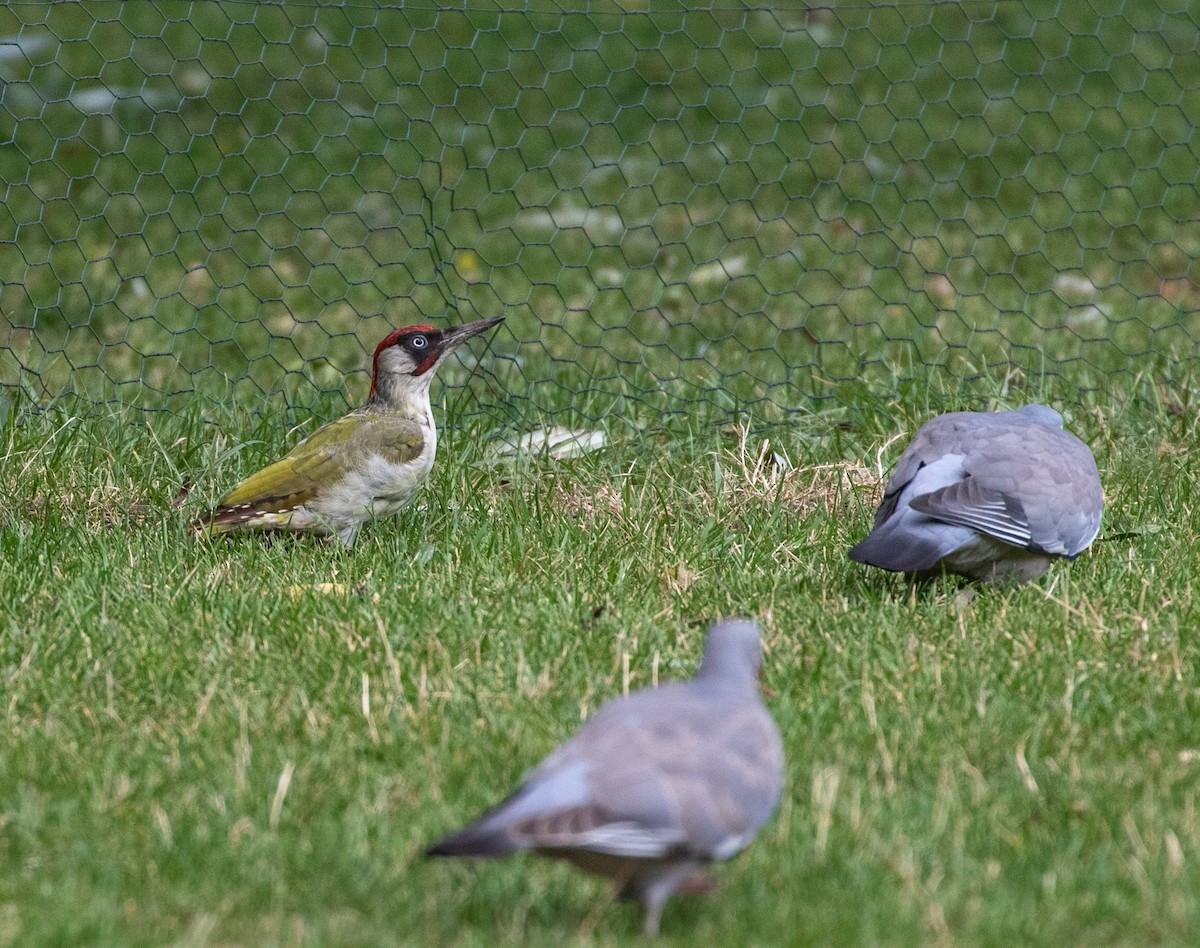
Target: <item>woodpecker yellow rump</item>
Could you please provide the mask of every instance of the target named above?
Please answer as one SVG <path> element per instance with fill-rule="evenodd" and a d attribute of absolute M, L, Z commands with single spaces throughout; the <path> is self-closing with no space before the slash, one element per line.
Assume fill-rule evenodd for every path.
<path fill-rule="evenodd" d="M 245 530 L 286 530 L 333 534 L 348 548 L 364 521 L 395 515 L 410 503 L 432 469 L 436 448 L 436 431 L 428 392 L 437 367 L 466 340 L 502 322 L 503 316 L 474 322 L 445 330 L 419 325 L 394 330 L 379 343 L 373 358 L 371 391 L 365 405 L 324 426 L 297 444 L 287 456 L 246 479 L 211 512 L 195 521 L 192 525 L 213 535 Z"/>

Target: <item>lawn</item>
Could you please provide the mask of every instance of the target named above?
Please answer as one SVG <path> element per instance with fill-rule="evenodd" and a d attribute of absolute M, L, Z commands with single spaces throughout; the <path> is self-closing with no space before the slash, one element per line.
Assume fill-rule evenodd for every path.
<path fill-rule="evenodd" d="M 627 418 L 605 450 L 566 461 L 539 456 L 495 463 L 480 419 L 447 430 L 436 470 L 417 504 L 396 520 L 368 525 L 353 551 L 310 539 L 201 541 L 184 530 L 191 515 L 297 436 L 280 416 L 11 411 L 0 427 L 0 585 L 6 602 L 0 635 L 0 945 L 358 945 L 638 943 L 636 909 L 612 902 L 604 883 L 528 857 L 480 865 L 422 861 L 421 846 L 495 800 L 602 701 L 627 689 L 693 673 L 707 621 L 731 613 L 757 616 L 766 631 L 765 680 L 787 750 L 787 782 L 781 808 L 748 852 L 722 868 L 714 896 L 674 900 L 663 919 L 664 944 L 1192 944 L 1200 914 L 1200 701 L 1194 577 L 1200 565 L 1196 391 L 1132 384 L 1086 402 L 1045 389 L 1096 454 L 1108 498 L 1101 543 L 1025 589 L 983 589 L 969 602 L 952 579 L 919 588 L 848 562 L 844 551 L 866 531 L 880 478 L 919 422 L 939 409 L 1020 404 L 1030 393 L 995 388 L 987 400 L 928 383 L 898 404 L 872 396 L 766 428 L 697 418 L 665 428 Z"/>
<path fill-rule="evenodd" d="M 721 870 L 718 893 L 667 907 L 664 944 L 1194 944 L 1200 915 L 1200 701 L 1193 578 L 1200 566 L 1197 355 L 1200 336 L 1200 62 L 1195 12 L 1178 3 L 840 3 L 808 9 L 729 4 L 707 9 L 603 0 L 511 10 L 476 0 L 467 5 L 15 3 L 0 9 L 0 594 L 0 945 L 204 946 L 636 943 L 639 920 L 598 882 L 547 862 L 425 863 L 421 847 L 498 798 L 608 696 L 693 672 L 709 620 L 751 614 L 766 630 L 765 678 L 789 758 L 784 802 L 752 848 Z M 1050 400 L 1095 451 L 1108 497 L 1101 543 L 1029 587 L 966 594 L 954 579 L 915 588 L 847 561 L 907 433 L 940 410 L 1012 406 Z M 365 394 L 364 356 L 393 325 L 503 315 L 506 325 L 443 369 L 434 394 L 447 427 L 430 485 L 404 516 L 367 527 L 353 551 L 307 538 L 199 540 L 185 524 L 237 481 Z M 563 423 L 603 428 L 609 446 L 582 458 L 496 457 L 522 430 Z"/>

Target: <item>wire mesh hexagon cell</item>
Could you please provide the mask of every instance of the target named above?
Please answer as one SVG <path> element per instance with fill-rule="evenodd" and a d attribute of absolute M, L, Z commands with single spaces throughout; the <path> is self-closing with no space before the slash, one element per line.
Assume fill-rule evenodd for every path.
<path fill-rule="evenodd" d="M 544 416 L 567 410 L 596 416 L 630 399 L 670 411 L 697 402 L 791 408 L 850 384 L 894 384 L 921 364 L 959 378 L 1005 366 L 1055 372 L 1174 371 L 1196 360 L 1200 343 L 1200 23 L 1184 0 L 836 4 L 821 8 L 726 6 L 699 9 L 653 0 L 633 10 L 614 2 L 436 5 L 161 3 L 11 3 L 0 10 L 0 386 L 156 404 L 196 392 L 251 398 L 331 392 L 361 398 L 367 351 L 394 324 L 507 314 L 489 354 L 448 374 L 451 387 L 482 378 L 481 400 Z"/>

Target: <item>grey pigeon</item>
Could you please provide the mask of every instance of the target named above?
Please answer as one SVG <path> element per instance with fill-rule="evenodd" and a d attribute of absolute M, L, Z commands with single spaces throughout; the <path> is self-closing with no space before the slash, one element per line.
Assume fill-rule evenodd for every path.
<path fill-rule="evenodd" d="M 779 733 L 757 690 L 760 661 L 759 627 L 750 620 L 730 619 L 711 626 L 696 678 L 641 691 L 606 702 L 575 735 L 540 763 L 513 794 L 463 829 L 429 846 L 426 855 L 498 857 L 523 849 L 566 860 L 584 870 L 614 879 L 619 897 L 638 901 L 644 912 L 644 935 L 656 935 L 667 898 L 681 888 L 698 891 L 712 882 L 701 870 L 706 864 L 732 856 L 748 845 L 776 808 L 782 788 L 783 754 Z"/>
<path fill-rule="evenodd" d="M 1043 574 L 1057 557 L 1075 558 L 1091 544 L 1099 531 L 1103 502 L 1100 479 L 1092 453 L 1080 439 L 1063 429 L 1062 415 L 1047 406 L 1032 403 L 1016 411 L 947 413 L 925 423 L 900 458 L 886 488 L 870 534 L 848 552 L 852 560 L 888 570 L 926 576 L 942 569 L 979 580 L 1025 582 Z"/>

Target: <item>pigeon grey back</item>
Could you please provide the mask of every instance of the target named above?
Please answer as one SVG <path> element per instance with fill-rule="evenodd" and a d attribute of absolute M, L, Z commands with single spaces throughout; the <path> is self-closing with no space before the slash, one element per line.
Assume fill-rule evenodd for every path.
<path fill-rule="evenodd" d="M 1056 557 L 1074 558 L 1089 546 L 1099 531 L 1103 502 L 1098 470 L 1089 447 L 1062 427 L 1062 415 L 1045 405 L 1028 405 L 1016 412 L 958 412 L 938 416 L 923 425 L 897 463 L 875 516 L 872 532 L 849 552 L 850 559 L 889 570 L 924 575 L 944 569 L 984 581 L 1005 580 L 1026 581 L 1042 574 Z"/>
<path fill-rule="evenodd" d="M 747 845 L 774 811 L 782 789 L 783 755 L 779 733 L 758 694 L 759 629 L 753 622 L 729 619 L 710 628 L 701 667 L 695 679 L 642 691 L 608 702 L 569 740 L 536 767 L 514 794 L 462 830 L 428 847 L 428 855 L 495 856 L 524 849 L 567 860 L 581 868 L 614 879 L 620 896 L 639 900 L 645 913 L 645 932 L 656 933 L 664 902 L 682 885 L 695 885 L 705 864 L 730 857 Z"/>

